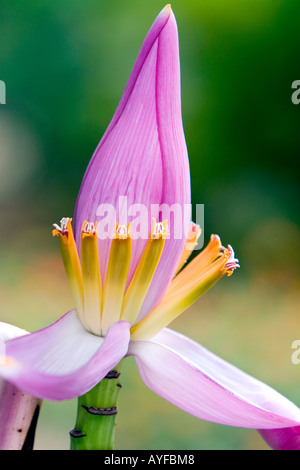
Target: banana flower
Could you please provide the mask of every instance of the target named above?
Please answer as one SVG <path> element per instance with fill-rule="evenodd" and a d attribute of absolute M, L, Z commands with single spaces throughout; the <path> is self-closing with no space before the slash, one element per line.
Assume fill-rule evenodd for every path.
<path fill-rule="evenodd" d="M 176 20 L 168 4 L 155 20 L 142 46 L 118 107 L 87 168 L 77 200 L 72 229 L 72 220 L 66 217 L 54 226 L 53 234 L 59 239 L 63 260 L 76 307 L 53 324 L 39 331 L 6 342 L 6 360 L 0 364 L 0 375 L 27 393 L 48 400 L 63 400 L 83 396 L 110 374 L 125 355 L 134 355 L 143 382 L 158 395 L 196 417 L 231 426 L 269 430 L 300 426 L 300 409 L 274 390 L 219 358 L 194 341 L 166 327 L 221 278 L 232 273 L 239 265 L 231 246 L 223 247 L 218 235 L 212 235 L 209 244 L 190 263 L 185 264 L 200 234 L 199 226 L 190 223 L 190 181 L 189 164 L 181 114 L 179 47 Z M 73 438 L 85 440 L 84 429 L 75 429 Z M 172 208 L 166 218 L 162 208 Z M 106 414 L 116 412 L 112 407 L 106 410 Z M 95 408 L 84 406 L 88 411 L 95 412 Z M 182 235 L 175 233 L 179 227 Z"/>

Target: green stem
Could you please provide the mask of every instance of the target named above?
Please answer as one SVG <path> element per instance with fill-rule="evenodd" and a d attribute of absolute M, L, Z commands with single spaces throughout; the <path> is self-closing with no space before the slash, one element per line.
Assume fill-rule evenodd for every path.
<path fill-rule="evenodd" d="M 71 450 L 110 450 L 114 448 L 115 421 L 117 412 L 117 400 L 121 385 L 119 381 L 120 369 L 120 363 L 113 371 L 109 372 L 105 378 L 86 394 L 78 398 L 77 416 L 75 428 L 70 431 L 71 441 Z"/>

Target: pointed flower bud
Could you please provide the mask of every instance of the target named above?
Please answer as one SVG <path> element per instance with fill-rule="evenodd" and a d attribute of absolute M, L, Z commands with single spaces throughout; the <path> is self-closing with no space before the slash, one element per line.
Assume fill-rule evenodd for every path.
<path fill-rule="evenodd" d="M 149 312 L 162 296 L 175 273 L 184 245 L 191 217 L 184 210 L 189 211 L 190 201 L 190 178 L 188 157 L 181 116 L 180 69 L 177 24 L 171 8 L 168 4 L 155 20 L 140 50 L 120 103 L 87 168 L 77 200 L 74 219 L 74 233 L 76 242 L 79 249 L 81 227 L 85 220 L 100 221 L 108 206 L 114 209 L 116 217 L 110 216 L 111 236 L 104 239 L 101 229 L 102 225 L 98 223 L 99 264 L 103 285 L 105 280 L 109 261 L 110 245 L 112 241 L 116 221 L 126 226 L 134 216 L 133 208 L 142 207 L 144 225 L 147 225 L 145 236 L 132 239 L 132 251 L 128 277 L 129 283 L 137 267 L 149 238 L 153 218 L 160 222 L 168 218 L 170 235 L 143 306 L 144 313 Z M 161 209 L 169 211 L 168 217 L 161 213 Z M 179 236 L 176 230 L 181 232 Z"/>

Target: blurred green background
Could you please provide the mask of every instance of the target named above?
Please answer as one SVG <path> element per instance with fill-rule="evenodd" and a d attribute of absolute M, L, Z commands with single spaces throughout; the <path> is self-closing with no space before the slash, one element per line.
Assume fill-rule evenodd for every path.
<path fill-rule="evenodd" d="M 182 76 L 182 110 L 191 168 L 193 204 L 205 203 L 205 241 L 213 233 L 219 233 L 224 244 L 233 244 L 242 268 L 231 278 L 224 279 L 174 323 L 173 327 L 200 342 L 219 355 L 274 387 L 300 406 L 300 367 L 291 363 L 292 341 L 299 338 L 299 262 L 300 232 L 298 212 L 299 188 L 298 176 L 300 107 L 291 103 L 291 83 L 300 78 L 300 41 L 299 24 L 300 4 L 298 0 L 251 0 L 245 3 L 234 0 L 174 0 L 172 4 L 179 28 Z M 31 331 L 47 325 L 73 306 L 57 243 L 51 234 L 52 223 L 72 214 L 83 174 L 90 158 L 111 118 L 121 96 L 141 44 L 151 24 L 166 3 L 158 0 L 59 0 L 33 1 L 2 0 L 0 6 L 0 80 L 6 81 L 7 105 L 0 105 L 0 293 L 1 303 L 0 320 L 10 322 Z M 256 431 L 225 427 L 197 420 L 157 397 L 142 384 L 133 360 L 129 359 L 125 363 L 120 400 L 116 441 L 117 449 L 267 449 Z M 74 401 L 59 403 L 44 402 L 36 439 L 36 449 L 67 449 L 69 445 L 68 431 L 74 426 L 76 405 Z"/>

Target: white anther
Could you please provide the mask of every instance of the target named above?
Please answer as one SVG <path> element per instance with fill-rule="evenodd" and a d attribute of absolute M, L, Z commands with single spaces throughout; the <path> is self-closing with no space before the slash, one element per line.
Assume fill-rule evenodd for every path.
<path fill-rule="evenodd" d="M 84 233 L 88 233 L 92 232 L 94 235 L 96 231 L 95 224 L 96 223 L 91 222 L 87 222 L 84 227 L 83 230 Z"/>
<path fill-rule="evenodd" d="M 159 236 L 159 235 L 164 233 L 165 231 L 162 223 L 156 223 L 154 228 L 153 235 L 154 237 Z"/>
<path fill-rule="evenodd" d="M 70 219 L 71 218 L 62 218 L 60 222 L 60 226 L 56 224 L 53 224 L 54 228 L 60 232 L 60 233 L 64 234 L 68 233 L 68 223 Z"/>
<path fill-rule="evenodd" d="M 228 249 L 229 257 L 227 262 L 224 267 L 228 270 L 233 270 L 240 267 L 239 262 L 239 261 L 236 257 L 235 259 L 235 254 L 233 248 L 229 245 L 228 244 Z"/>
<path fill-rule="evenodd" d="M 121 236 L 127 235 L 127 227 L 124 225 L 119 225 L 116 231 L 116 235 L 120 237 Z"/>

